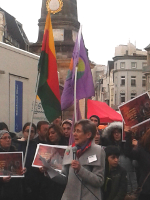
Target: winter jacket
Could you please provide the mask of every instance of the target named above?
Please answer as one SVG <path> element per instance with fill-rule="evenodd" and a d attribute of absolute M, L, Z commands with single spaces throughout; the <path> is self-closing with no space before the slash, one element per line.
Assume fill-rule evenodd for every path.
<path fill-rule="evenodd" d="M 104 200 L 124 200 L 124 198 L 127 192 L 127 175 L 126 170 L 122 168 L 122 167 L 118 165 L 116 168 L 112 168 L 109 172 L 109 173 L 107 177 L 105 177 L 105 183 L 103 187 Z"/>
<path fill-rule="evenodd" d="M 0 199 L 3 200 L 18 200 L 16 199 L 22 200 L 23 198 L 23 191 L 22 182 L 22 178 L 11 178 L 9 182 L 3 182 L 3 178 L 0 178 Z M 10 146 L 10 148 L 8 152 L 15 152 L 16 150 L 14 146 Z M 5 150 L 0 147 L 0 152 L 6 152 Z"/>
<path fill-rule="evenodd" d="M 128 153 L 132 159 L 134 159 L 138 161 L 139 175 L 139 188 L 142 185 L 146 177 L 150 171 L 150 152 L 146 151 L 140 144 L 135 148 L 132 147 L 132 141 L 131 134 L 127 134 L 129 135 L 126 135 L 126 142 L 125 147 L 127 151 L 128 149 Z M 143 186 L 141 194 L 149 194 L 150 196 L 150 176 L 149 176 Z"/>
<path fill-rule="evenodd" d="M 60 182 L 58 183 L 66 184 L 67 182 L 66 188 L 62 197 L 62 200 L 90 200 L 97 200 L 97 199 L 101 200 L 101 186 L 103 185 L 104 181 L 105 160 L 105 153 L 102 147 L 98 145 L 94 144 L 94 142 L 93 142 L 90 148 L 87 149 L 81 156 L 78 160 L 81 166 L 80 170 L 76 175 L 74 171 L 75 170 L 71 167 L 71 163 L 73 159 L 73 155 L 72 148 L 71 146 L 68 147 L 65 153 L 63 161 L 63 168 L 62 173 L 63 175 L 59 174 L 59 175 L 53 178 L 53 180 Z M 97 159 L 90 162 L 90 159 L 87 159 L 91 156 L 94 156 L 94 154 Z"/>
<path fill-rule="evenodd" d="M 40 140 L 39 136 L 37 137 L 33 140 L 37 143 L 35 144 L 43 143 L 41 144 L 46 144 L 46 141 L 44 141 Z"/>
<path fill-rule="evenodd" d="M 132 163 L 132 159 L 131 159 L 129 151 L 126 150 L 125 146 L 125 142 L 120 141 L 118 142 L 113 140 L 113 138 L 112 131 L 117 128 L 122 130 L 123 125 L 122 122 L 113 122 L 104 129 L 101 139 L 101 145 L 103 146 L 114 145 L 118 147 L 120 151 L 119 162 L 120 166 L 127 170 L 128 187 L 127 191 L 130 192 L 131 192 L 137 189 L 137 182 L 136 173 L 134 167 Z"/>

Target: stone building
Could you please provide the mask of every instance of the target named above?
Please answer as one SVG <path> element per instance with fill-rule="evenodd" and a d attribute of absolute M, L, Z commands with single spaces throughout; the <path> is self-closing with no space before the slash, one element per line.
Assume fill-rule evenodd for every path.
<path fill-rule="evenodd" d="M 147 52 L 147 63 L 143 68 L 143 73 L 145 74 L 146 80 L 146 90 L 149 91 L 150 91 L 150 43 L 145 49 Z"/>
<path fill-rule="evenodd" d="M 108 68 L 104 65 L 99 65 L 93 64 L 94 68 L 92 70 L 93 79 L 95 90 L 95 98 L 94 98 L 95 100 L 102 101 L 102 94 L 103 82 L 103 78 L 106 72 L 106 68 Z"/>
<path fill-rule="evenodd" d="M 114 62 L 114 89 L 115 101 L 114 101 L 116 108 L 122 103 L 127 101 L 145 92 L 146 90 L 146 79 L 143 73 L 143 67 L 148 64 L 147 63 L 147 57 L 146 52 L 136 48 L 133 44 L 129 42 L 128 45 L 120 45 L 115 48 L 115 57 L 113 58 Z"/>
<path fill-rule="evenodd" d="M 28 51 L 29 47 L 29 42 L 27 37 L 24 31 L 21 23 L 17 21 L 14 17 L 1 8 L 0 9 L 0 42 L 4 42 L 5 43 L 14 46 L 23 50 L 24 50 Z"/>
<path fill-rule="evenodd" d="M 103 81 L 103 98 L 106 103 L 111 107 L 113 108 L 114 104 L 114 73 L 113 75 L 114 67 L 114 61 L 108 61 L 107 68 L 107 72 Z"/>

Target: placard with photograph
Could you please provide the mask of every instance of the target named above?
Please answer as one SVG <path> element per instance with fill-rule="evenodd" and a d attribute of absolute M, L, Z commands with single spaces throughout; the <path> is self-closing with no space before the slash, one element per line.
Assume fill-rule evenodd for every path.
<path fill-rule="evenodd" d="M 149 119 L 145 121 L 139 124 L 138 124 L 135 126 L 131 128 L 133 138 L 139 139 L 145 134 L 143 133 L 147 133 L 146 132 L 150 127 L 150 119 Z"/>
<path fill-rule="evenodd" d="M 150 100 L 149 95 L 147 92 L 141 95 L 136 97 L 137 98 L 132 99 L 129 101 L 119 106 L 119 109 L 121 113 L 123 119 L 127 127 L 128 126 L 132 127 L 150 118 Z"/>
<path fill-rule="evenodd" d="M 62 170 L 62 164 L 65 151 L 67 147 L 68 146 L 52 145 L 38 144 L 37 147 L 36 151 L 32 165 L 32 166 L 37 167 L 42 167 L 43 165 L 41 158 L 41 157 L 45 158 L 46 162 L 50 164 L 49 165 L 53 168 L 58 170 Z"/>
<path fill-rule="evenodd" d="M 0 152 L 0 177 L 5 177 L 9 176 L 14 177 L 23 177 L 25 176 L 21 174 L 21 170 L 23 169 L 23 153 L 21 152 Z"/>

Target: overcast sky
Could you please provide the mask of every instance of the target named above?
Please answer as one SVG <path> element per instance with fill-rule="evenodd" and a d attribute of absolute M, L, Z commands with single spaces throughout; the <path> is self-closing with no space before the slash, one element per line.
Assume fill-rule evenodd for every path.
<path fill-rule="evenodd" d="M 83 35 L 86 47 L 89 51 L 89 56 L 90 60 L 98 64 L 102 64 L 107 65 L 108 60 L 112 60 L 115 51 L 115 47 L 121 44 L 126 45 L 129 41 L 134 44 L 136 43 L 136 48 L 143 49 L 150 44 L 149 11 L 149 0 L 77 0 L 78 10 L 78 21 L 82 24 L 83 28 Z M 38 20 L 41 14 L 41 8 L 42 0 L 27 0 L 23 1 L 19 0 L 1 0 L 0 7 L 15 17 L 19 22 L 23 24 L 24 30 L 30 42 L 36 42 L 38 35 Z"/>

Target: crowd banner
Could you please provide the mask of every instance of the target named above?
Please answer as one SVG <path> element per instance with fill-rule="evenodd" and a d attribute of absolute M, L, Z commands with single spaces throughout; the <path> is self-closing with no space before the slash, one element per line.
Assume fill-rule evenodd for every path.
<path fill-rule="evenodd" d="M 120 110 L 124 123 L 124 127 L 125 126 L 125 125 L 130 127 L 132 132 L 132 137 L 136 139 L 140 139 L 145 132 L 150 128 L 150 98 L 148 92 L 146 92 L 130 100 L 119 106 L 119 110 Z M 122 140 L 125 141 L 125 135 L 124 128 L 123 129 Z"/>
<path fill-rule="evenodd" d="M 146 120 L 150 118 L 150 100 L 149 95 L 147 92 L 143 94 L 138 96 L 135 98 L 130 100 L 119 106 L 119 109 L 121 113 L 123 119 L 126 126 L 130 126 L 132 128 L 138 124 L 145 121 Z"/>
<path fill-rule="evenodd" d="M 57 170 L 61 171 L 62 169 L 62 164 L 65 151 L 67 147 L 68 146 L 54 145 L 38 144 L 37 147 L 34 158 L 32 165 L 34 167 L 39 167 L 37 168 L 44 166 L 49 168 L 49 167 L 54 169 Z"/>
<path fill-rule="evenodd" d="M 9 177 L 7 176 L 16 177 L 23 177 L 25 176 L 21 174 L 21 172 L 23 168 L 23 152 L 0 152 L 0 177 Z"/>

